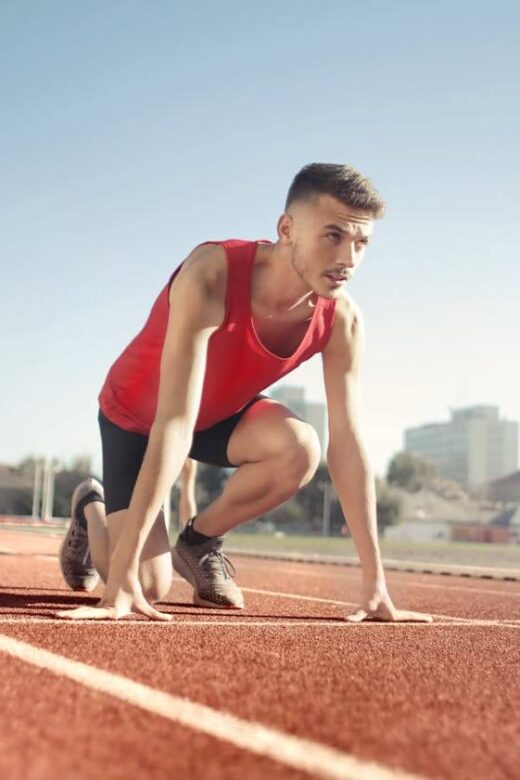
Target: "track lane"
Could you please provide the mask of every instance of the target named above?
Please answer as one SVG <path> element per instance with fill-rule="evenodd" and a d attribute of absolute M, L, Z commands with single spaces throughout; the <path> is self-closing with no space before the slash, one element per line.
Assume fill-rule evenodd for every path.
<path fill-rule="evenodd" d="M 199 610 L 189 603 L 190 589 L 176 581 L 168 608 L 191 625 L 156 626 L 140 620 L 115 624 L 38 624 L 1 624 L 2 632 L 43 647 L 189 698 L 328 744 L 356 755 L 434 777 L 504 778 L 520 758 L 511 746 L 519 743 L 518 722 L 510 717 L 520 693 L 510 676 L 519 662 L 516 644 L 505 628 L 438 627 L 352 626 L 343 624 L 344 609 L 338 605 L 247 593 L 247 609 L 235 616 L 241 627 L 229 625 L 234 615 L 214 610 Z M 11 590 L 2 594 L 4 615 L 12 619 L 33 614 L 47 620 L 58 606 L 78 603 L 78 595 L 63 590 L 54 561 L 5 558 L 1 561 L 8 564 Z M 319 593 L 333 601 L 335 595 L 345 596 L 345 584 L 335 575 L 313 584 L 292 569 L 287 575 L 267 566 L 265 571 L 239 561 L 240 582 L 264 585 L 273 577 L 273 588 Z M 42 579 L 55 588 L 27 594 L 23 586 L 33 583 L 42 587 Z M 156 666 L 144 662 L 153 646 Z M 96 595 L 79 596 L 88 603 L 95 602 Z M 263 625 L 247 625 L 248 619 L 262 621 Z M 418 608 L 414 593 L 412 608 Z"/>
<path fill-rule="evenodd" d="M 309 775 L 260 756 L 255 756 L 228 743 L 176 724 L 100 693 L 94 692 L 76 683 L 1 654 L 0 675 L 0 689 L 2 693 L 2 728 L 0 732 L 0 776 L 5 780 L 48 780 L 52 777 L 62 777 L 68 780 L 91 780 L 96 777 L 105 780 L 150 780 L 171 780 L 176 777 L 194 780 L 243 780 L 247 778 L 253 780 L 309 780 Z"/>

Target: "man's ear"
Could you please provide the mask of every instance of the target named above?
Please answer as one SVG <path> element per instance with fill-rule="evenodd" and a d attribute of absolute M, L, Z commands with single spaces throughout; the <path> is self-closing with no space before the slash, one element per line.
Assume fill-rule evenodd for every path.
<path fill-rule="evenodd" d="M 278 235 L 283 244 L 288 244 L 292 243 L 294 224 L 293 216 L 285 211 L 278 219 L 277 228 Z"/>

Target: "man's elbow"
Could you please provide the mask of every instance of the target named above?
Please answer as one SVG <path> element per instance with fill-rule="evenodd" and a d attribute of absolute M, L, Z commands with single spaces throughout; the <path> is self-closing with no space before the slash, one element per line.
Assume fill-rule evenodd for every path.
<path fill-rule="evenodd" d="M 194 424 L 192 420 L 184 417 L 166 417 L 161 415 L 157 415 L 153 422 L 150 432 L 150 440 L 162 440 L 167 442 L 169 446 L 180 446 L 184 448 L 188 445 L 188 451 L 191 447 L 194 431 Z"/>

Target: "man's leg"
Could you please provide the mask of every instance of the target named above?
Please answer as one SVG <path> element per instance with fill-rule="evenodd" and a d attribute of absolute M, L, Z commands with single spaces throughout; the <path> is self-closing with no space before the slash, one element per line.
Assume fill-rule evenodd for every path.
<path fill-rule="evenodd" d="M 139 580 L 146 599 L 151 603 L 162 600 L 170 590 L 173 574 L 170 544 L 163 510 L 157 517 L 150 531 L 141 554 L 139 569 Z M 111 556 L 127 520 L 128 510 L 122 510 L 107 515 L 108 537 L 108 554 Z"/>
<path fill-rule="evenodd" d="M 317 469 L 321 458 L 321 447 L 315 430 L 283 405 L 271 399 L 261 399 L 248 409 L 239 421 L 230 438 L 227 450 L 229 461 L 238 467 L 228 480 L 221 495 L 197 515 L 194 525 L 195 531 L 208 536 L 221 535 L 240 524 L 280 505 L 290 498 L 311 480 Z"/>
<path fill-rule="evenodd" d="M 314 429 L 281 404 L 271 399 L 261 398 L 244 411 L 226 443 L 227 460 L 238 468 L 229 479 L 221 495 L 187 524 L 172 552 L 174 567 L 194 587 L 194 601 L 197 605 L 242 608 L 243 596 L 233 579 L 226 559 L 221 550 L 224 533 L 234 527 L 284 503 L 312 478 L 320 462 L 321 450 L 318 437 Z M 221 435 L 219 426 L 215 426 L 215 436 Z"/>
<path fill-rule="evenodd" d="M 97 549 L 108 545 L 104 512 L 104 502 L 103 487 L 96 479 L 89 477 L 81 482 L 74 490 L 71 501 L 71 520 L 59 551 L 59 561 L 63 576 L 67 584 L 74 590 L 92 591 L 99 582 L 99 572 L 103 572 L 105 568 L 106 551 L 103 555 L 101 568 L 97 568 L 92 559 L 89 539 L 88 524 L 90 529 L 99 539 Z M 87 514 L 92 518 L 87 522 Z"/>
<path fill-rule="evenodd" d="M 79 508 L 71 520 L 71 526 L 60 555 L 61 567 L 66 581 L 74 590 L 91 590 L 97 583 L 98 577 L 93 575 L 95 570 L 106 584 L 110 558 L 125 524 L 128 510 L 115 511 L 107 516 L 100 489 L 89 494 L 90 502 Z M 169 592 L 172 579 L 172 570 L 170 545 L 163 512 L 161 511 L 149 534 L 141 555 L 139 570 L 139 579 L 145 596 L 149 602 L 160 600 Z M 92 489 L 92 483 L 101 487 L 97 481 L 89 478 L 79 485 L 77 489 Z"/>
<path fill-rule="evenodd" d="M 93 564 L 103 582 L 106 583 L 109 569 L 109 549 L 107 521 L 104 501 L 94 501 L 87 504 L 84 508 L 84 514 L 87 522 L 88 534 L 88 540 Z"/>
<path fill-rule="evenodd" d="M 180 481 L 180 492 L 178 509 L 179 515 L 179 526 L 182 530 L 190 518 L 196 514 L 197 508 L 195 494 L 195 487 L 197 471 L 197 462 L 191 458 L 187 458 L 182 469 Z"/>
<path fill-rule="evenodd" d="M 82 589 L 81 569 L 87 574 L 83 579 L 87 581 L 89 568 L 93 565 L 105 583 L 109 568 L 109 561 L 125 522 L 133 490 L 147 446 L 147 437 L 121 429 L 106 418 L 101 412 L 99 416 L 103 454 L 103 470 L 104 490 L 98 481 L 90 478 L 76 488 L 75 494 L 81 498 L 76 502 L 73 496 L 71 524 L 60 554 L 60 562 L 65 581 L 74 589 Z M 172 567 L 169 541 L 163 512 L 161 511 L 152 527 L 141 555 L 139 571 L 139 576 L 145 597 L 152 602 L 164 598 L 170 588 L 172 577 Z"/>

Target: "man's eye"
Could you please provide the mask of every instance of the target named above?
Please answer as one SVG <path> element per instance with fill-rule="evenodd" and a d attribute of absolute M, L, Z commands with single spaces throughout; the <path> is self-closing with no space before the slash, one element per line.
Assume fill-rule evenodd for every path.
<path fill-rule="evenodd" d="M 329 233 L 328 236 L 334 238 L 334 240 L 339 240 L 340 238 L 340 234 L 336 233 Z"/>

